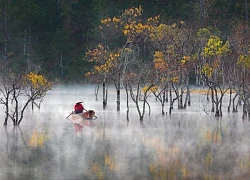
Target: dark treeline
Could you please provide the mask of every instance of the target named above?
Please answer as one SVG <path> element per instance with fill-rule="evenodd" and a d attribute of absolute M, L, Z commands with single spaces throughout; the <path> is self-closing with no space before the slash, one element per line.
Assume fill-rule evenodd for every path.
<path fill-rule="evenodd" d="M 151 17 L 157 15 L 161 15 L 161 20 L 165 23 L 171 23 L 178 20 L 182 20 L 194 26 L 205 27 L 213 26 L 219 29 L 226 35 L 230 33 L 230 30 L 234 23 L 242 21 L 248 23 L 248 4 L 247 0 L 211 0 L 207 1 L 203 0 L 154 0 L 150 1 L 136 0 L 73 0 L 69 1 L 65 0 L 1 0 L 0 9 L 0 54 L 0 62 L 9 61 L 15 68 L 31 68 L 41 72 L 51 79 L 56 79 L 66 82 L 78 82 L 85 79 L 84 74 L 90 70 L 93 64 L 85 60 L 85 53 L 88 48 L 93 48 L 101 39 L 98 29 L 103 19 L 121 14 L 126 9 L 130 7 L 137 7 L 141 4 L 145 17 Z"/>

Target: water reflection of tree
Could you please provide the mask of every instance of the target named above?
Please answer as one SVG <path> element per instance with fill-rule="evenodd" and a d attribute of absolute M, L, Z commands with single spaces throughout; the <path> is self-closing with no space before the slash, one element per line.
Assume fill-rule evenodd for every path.
<path fill-rule="evenodd" d="M 242 158 L 238 156 L 239 154 L 233 149 L 237 148 L 237 137 L 238 132 L 234 132 L 235 124 L 226 124 L 221 120 L 214 119 L 210 121 L 212 126 L 208 125 L 201 127 L 200 135 L 201 139 L 196 139 L 196 141 L 191 144 L 190 140 L 187 142 L 185 141 L 187 133 L 191 133 L 181 122 L 180 127 L 170 133 L 175 135 L 165 141 L 159 137 L 154 136 L 153 138 L 148 137 L 145 142 L 147 147 L 155 148 L 156 159 L 150 162 L 150 172 L 152 177 L 156 179 L 158 178 L 167 179 L 189 179 L 225 179 L 235 177 L 234 170 L 240 168 L 240 164 L 250 162 L 247 159 L 242 161 Z M 250 168 L 248 165 L 245 170 Z M 197 131 L 197 135 L 199 135 L 199 131 Z"/>
<path fill-rule="evenodd" d="M 10 133 L 8 130 L 8 126 L 3 126 L 5 127 L 6 141 L 6 145 L 7 163 L 6 165 L 8 170 L 12 170 L 10 171 L 8 171 L 7 176 L 8 179 L 15 179 L 16 173 L 15 175 L 17 168 L 18 170 L 21 164 L 27 162 L 27 145 L 24 140 L 23 133 L 20 127 L 14 126 L 13 127 Z M 22 148 L 20 145 L 20 137 L 21 138 Z"/>
<path fill-rule="evenodd" d="M 5 127 L 6 141 L 5 147 L 6 153 L 6 159 L 2 160 L 7 163 L 5 165 L 7 171 L 5 179 L 35 179 L 42 174 L 45 179 L 49 176 L 51 172 L 51 168 L 46 168 L 46 172 L 47 173 L 43 174 L 44 168 L 51 158 L 51 153 L 47 153 L 47 151 L 42 151 L 41 147 L 45 144 L 43 142 L 40 147 L 38 142 L 36 148 L 30 144 L 30 140 L 35 137 L 30 136 L 21 130 L 20 126 L 13 126 L 11 130 L 8 129 L 8 126 L 3 126 Z"/>

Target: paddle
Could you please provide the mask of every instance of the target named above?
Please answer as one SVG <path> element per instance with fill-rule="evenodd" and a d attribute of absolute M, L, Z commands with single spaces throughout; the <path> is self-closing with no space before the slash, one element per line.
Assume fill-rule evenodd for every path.
<path fill-rule="evenodd" d="M 72 115 L 74 112 L 73 110 L 66 118 L 68 119 L 68 117 Z"/>

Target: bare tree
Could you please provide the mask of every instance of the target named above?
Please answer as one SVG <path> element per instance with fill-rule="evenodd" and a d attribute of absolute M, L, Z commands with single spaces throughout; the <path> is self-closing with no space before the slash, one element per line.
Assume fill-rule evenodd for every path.
<path fill-rule="evenodd" d="M 137 71 L 137 73 L 130 73 L 126 74 L 125 81 L 124 80 L 125 85 L 127 88 L 126 89 L 129 93 L 132 100 L 135 103 L 137 111 L 138 112 L 140 121 L 144 121 L 143 120 L 146 110 L 146 105 L 148 106 L 149 110 L 149 116 L 150 114 L 150 106 L 148 102 L 148 98 L 152 88 L 157 85 L 158 85 L 159 81 L 160 80 L 157 80 L 151 65 L 150 66 L 150 63 L 142 65 L 136 67 Z"/>
<path fill-rule="evenodd" d="M 51 89 L 51 83 L 43 75 L 39 75 L 31 72 L 26 74 L 24 73 L 15 73 L 12 69 L 4 70 L 2 68 L 1 75 L 1 80 L 4 86 L 0 88 L 0 104 L 5 105 L 5 116 L 4 125 L 7 125 L 8 119 L 10 118 L 14 125 L 19 125 L 23 119 L 25 111 L 30 103 L 35 101 L 40 100 L 46 95 L 47 91 Z"/>

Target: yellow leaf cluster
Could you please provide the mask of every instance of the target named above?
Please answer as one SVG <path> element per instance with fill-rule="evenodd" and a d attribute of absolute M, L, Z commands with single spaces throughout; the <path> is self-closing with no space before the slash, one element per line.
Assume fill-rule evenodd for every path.
<path fill-rule="evenodd" d="M 102 30 L 104 27 L 111 27 L 118 28 L 118 26 L 121 21 L 121 19 L 117 17 L 112 17 L 114 18 L 108 17 L 108 18 L 101 20 L 102 25 L 98 27 Z"/>
<path fill-rule="evenodd" d="M 179 78 L 180 77 L 176 76 L 172 78 L 172 82 L 175 83 L 177 83 L 179 79 Z"/>
<path fill-rule="evenodd" d="M 205 75 L 210 78 L 211 77 L 213 72 L 213 68 L 208 65 L 210 64 L 207 64 L 203 66 L 201 70 L 201 73 Z"/>
<path fill-rule="evenodd" d="M 164 37 L 165 33 L 167 30 L 168 26 L 166 24 L 162 24 L 161 22 L 161 24 L 155 27 L 154 26 L 150 26 L 150 31 L 148 32 L 150 32 L 149 36 L 152 41 L 158 40 L 162 40 Z"/>
<path fill-rule="evenodd" d="M 181 26 L 182 25 L 186 23 L 184 21 L 180 21 Z"/>
<path fill-rule="evenodd" d="M 246 68 L 250 69 L 250 56 L 246 55 L 240 55 L 237 62 L 238 64 L 239 65 Z"/>
<path fill-rule="evenodd" d="M 107 74 L 111 69 L 116 67 L 117 65 L 118 57 L 119 59 L 120 55 L 119 53 L 110 53 L 105 63 L 98 66 L 94 66 L 94 70 L 99 74 Z M 90 73 L 87 74 L 90 75 Z"/>
<path fill-rule="evenodd" d="M 88 72 L 84 75 L 86 76 L 90 76 L 91 74 L 91 72 Z"/>
<path fill-rule="evenodd" d="M 150 35 L 149 35 L 151 40 L 154 41 L 160 41 L 165 40 L 163 39 L 170 36 L 173 37 L 180 37 L 180 27 L 182 26 L 179 26 L 175 23 L 171 25 L 169 25 L 162 23 L 158 25 L 158 23 L 152 24 L 151 22 L 150 26 L 150 30 L 149 28 Z M 182 21 L 180 21 L 180 25 L 182 25 L 185 23 Z"/>
<path fill-rule="evenodd" d="M 204 49 L 204 54 L 205 56 L 209 56 L 222 55 L 230 51 L 229 46 L 229 42 L 227 41 L 223 46 L 223 43 L 221 39 L 217 36 L 211 36 L 207 43 L 205 48 Z"/>
<path fill-rule="evenodd" d="M 150 86 L 145 86 L 142 88 L 142 92 L 144 92 L 144 93 L 148 91 L 154 93 L 158 92 L 159 87 L 157 86 L 148 87 Z"/>
<path fill-rule="evenodd" d="M 148 18 L 147 21 L 149 24 L 153 25 L 157 25 L 159 22 L 160 16 L 159 15 L 157 16 Z"/>
<path fill-rule="evenodd" d="M 191 56 L 183 56 L 181 62 L 182 65 L 186 64 L 191 58 L 189 57 Z"/>
<path fill-rule="evenodd" d="M 172 25 L 172 28 L 176 28 L 177 26 L 176 22 L 175 24 L 174 22 Z"/>
<path fill-rule="evenodd" d="M 40 89 L 44 88 L 49 89 L 51 88 L 51 84 L 43 75 L 39 75 L 35 73 L 31 72 L 29 73 L 25 76 L 26 83 L 30 84 L 32 87 L 32 88 L 36 89 Z"/>
<path fill-rule="evenodd" d="M 154 86 L 150 88 L 150 92 L 154 93 L 158 92 L 159 87 L 158 86 Z"/>
<path fill-rule="evenodd" d="M 144 34 L 148 32 L 150 28 L 149 22 L 144 22 L 142 18 L 140 17 L 142 14 L 142 9 L 140 5 L 139 8 L 135 8 L 133 7 L 126 10 L 125 11 L 122 15 L 121 18 L 121 23 L 123 28 L 122 31 L 124 35 L 130 39 L 133 39 L 138 36 Z M 156 19 L 158 18 L 152 18 L 152 21 Z"/>
<path fill-rule="evenodd" d="M 94 50 L 89 50 L 86 52 L 86 56 L 87 56 L 89 62 L 99 62 L 99 63 L 103 61 L 103 58 L 104 60 L 107 53 L 107 50 L 105 50 L 104 46 L 99 43 L 96 48 L 92 49 Z"/>
<path fill-rule="evenodd" d="M 149 28 L 150 27 L 146 24 L 138 23 L 135 21 L 131 21 L 133 22 L 127 23 L 125 24 L 123 28 L 123 33 L 125 36 L 129 36 L 129 37 L 133 38 L 137 35 L 141 33 L 147 32 L 147 31 Z"/>
<path fill-rule="evenodd" d="M 142 15 L 142 10 L 143 12 L 141 5 L 137 8 L 133 7 L 125 10 L 123 14 L 121 15 L 124 17 L 138 17 Z"/>
<path fill-rule="evenodd" d="M 213 62 L 212 63 L 210 66 L 207 62 L 203 67 L 202 66 L 201 73 L 209 78 L 212 77 L 213 73 L 219 70 L 221 66 L 221 61 L 217 59 Z"/>
<path fill-rule="evenodd" d="M 111 22 L 116 23 L 118 23 L 122 20 L 120 18 L 114 17 L 112 18 L 108 17 L 108 18 L 101 20 L 102 25 L 103 24 L 106 24 Z"/>
<path fill-rule="evenodd" d="M 85 76 L 89 76 L 97 74 L 106 75 L 113 69 L 116 67 L 117 67 L 117 62 L 120 57 L 120 53 L 112 53 L 104 48 L 103 45 L 99 44 L 98 43 L 97 47 L 92 50 L 88 50 L 88 51 L 86 54 L 87 57 L 90 62 L 96 62 L 97 64 L 92 71 L 86 73 Z"/>

